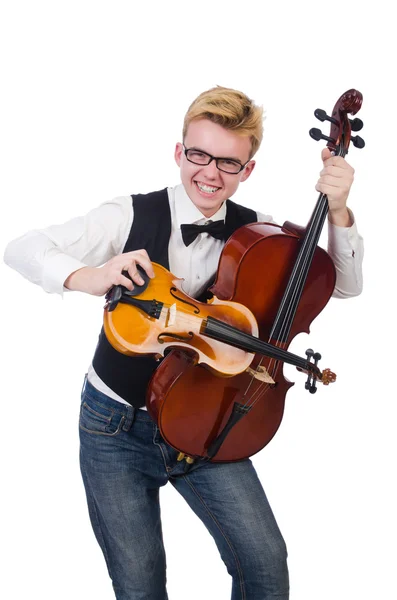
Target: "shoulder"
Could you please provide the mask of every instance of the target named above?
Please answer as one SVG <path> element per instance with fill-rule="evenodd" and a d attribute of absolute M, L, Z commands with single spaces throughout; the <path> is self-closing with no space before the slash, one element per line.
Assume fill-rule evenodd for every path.
<path fill-rule="evenodd" d="M 237 218 L 241 221 L 248 223 L 257 221 L 257 213 L 253 210 L 237 203 L 229 199 L 226 202 L 227 218 Z"/>
<path fill-rule="evenodd" d="M 255 216 L 254 221 L 272 223 L 274 222 L 272 215 L 253 210 L 237 203 L 229 199 L 227 202 L 227 209 L 232 211 L 240 215 L 246 215 L 250 217 Z"/>
<path fill-rule="evenodd" d="M 168 202 L 169 196 L 168 192 L 168 188 L 163 188 L 163 189 L 152 192 L 147 193 L 131 194 L 130 199 L 132 198 L 134 204 L 143 202 L 148 203 L 161 203 Z"/>
<path fill-rule="evenodd" d="M 110 200 L 106 201 L 102 203 L 91 211 L 91 215 L 95 216 L 95 213 L 103 215 L 109 215 L 117 213 L 128 214 L 131 210 L 131 196 L 117 196 Z"/>

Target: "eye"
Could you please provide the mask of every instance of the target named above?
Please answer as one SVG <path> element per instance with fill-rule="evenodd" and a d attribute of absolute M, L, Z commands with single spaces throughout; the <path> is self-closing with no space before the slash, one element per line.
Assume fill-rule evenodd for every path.
<path fill-rule="evenodd" d="M 189 149 L 186 154 L 188 160 L 197 164 L 200 164 L 205 165 L 210 163 L 211 157 L 206 153 L 199 150 L 191 149 Z"/>
<path fill-rule="evenodd" d="M 203 152 L 201 152 L 198 150 L 189 150 L 189 157 L 194 158 L 198 158 L 204 160 L 208 159 L 208 155 Z"/>
<path fill-rule="evenodd" d="M 222 159 L 220 162 L 220 166 L 223 167 L 236 169 L 240 169 L 241 168 L 241 164 L 237 161 L 230 159 Z"/>

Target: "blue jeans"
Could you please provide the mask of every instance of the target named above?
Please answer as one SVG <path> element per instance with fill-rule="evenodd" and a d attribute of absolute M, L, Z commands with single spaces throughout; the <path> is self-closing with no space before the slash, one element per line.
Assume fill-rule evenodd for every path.
<path fill-rule="evenodd" d="M 92 526 L 105 558 L 117 600 L 167 600 L 166 583 L 166 565 L 159 506 L 159 488 L 170 482 L 185 499 L 213 537 L 232 580 L 232 600 L 288 600 L 288 579 L 286 547 L 260 482 L 250 460 L 231 463 L 201 463 L 190 468 L 185 461 L 176 461 L 178 453 L 163 440 L 156 425 L 147 412 L 116 402 L 96 389 L 87 381 L 83 392 L 80 418 L 81 468 Z"/>

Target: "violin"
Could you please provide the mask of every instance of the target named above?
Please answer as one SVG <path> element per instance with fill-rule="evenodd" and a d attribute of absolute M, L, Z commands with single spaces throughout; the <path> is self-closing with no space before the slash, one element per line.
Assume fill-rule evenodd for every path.
<path fill-rule="evenodd" d="M 250 372 L 250 365 L 256 353 L 294 365 L 301 371 L 309 374 L 311 378 L 326 385 L 335 381 L 336 375 L 326 368 L 322 373 L 317 366 L 318 358 L 312 354 L 316 362 L 311 362 L 311 354 L 305 359 L 271 344 L 258 338 L 258 327 L 254 314 L 245 306 L 237 302 L 223 301 L 214 297 L 207 303 L 200 302 L 182 291 L 182 281 L 159 264 L 152 263 L 155 277 L 151 280 L 139 264 L 137 267 L 144 282 L 141 286 L 135 284 L 132 292 L 123 286 L 115 286 L 106 297 L 107 302 L 104 323 L 105 335 L 113 347 L 121 353 L 131 356 L 142 354 L 153 355 L 158 359 L 163 357 L 166 350 L 175 346 L 196 351 L 198 364 L 204 365 L 217 376 L 231 377 L 245 371 Z M 263 367 L 259 367 L 254 376 L 271 384 L 275 383 Z M 128 272 L 123 271 L 124 276 L 129 277 Z M 317 389 L 312 385 L 312 393 Z"/>
<path fill-rule="evenodd" d="M 164 439 L 180 452 L 178 459 L 191 463 L 197 460 L 220 462 L 241 460 L 256 453 L 269 443 L 279 428 L 283 416 L 286 392 L 293 384 L 283 376 L 283 362 L 292 364 L 308 375 L 304 388 L 315 393 L 317 381 L 327 385 L 337 378 L 328 368 L 321 372 L 317 365 L 322 356 L 310 349 L 306 351 L 306 360 L 287 351 L 289 343 L 300 332 L 309 332 L 310 324 L 326 305 L 334 289 L 336 276 L 333 262 L 326 252 L 317 245 L 328 211 L 327 195 L 321 193 L 306 228 L 285 221 L 282 227 L 268 223 L 253 223 L 239 228 L 226 242 L 221 255 L 215 282 L 209 290 L 214 295 L 209 303 L 201 303 L 182 292 L 181 281 L 159 265 L 154 264 L 155 278 L 150 280 L 144 271 L 140 270 L 144 283 L 130 291 L 122 286 L 114 286 L 107 295 L 104 316 L 104 331 L 109 341 L 116 350 L 128 355 L 151 354 L 162 360 L 154 373 L 148 386 L 146 402 L 148 411 L 157 424 Z M 344 158 L 351 142 L 358 148 L 365 146 L 363 140 L 350 132 L 362 129 L 362 120 L 349 119 L 348 115 L 355 115 L 362 106 L 362 94 L 355 90 L 350 90 L 339 98 L 330 117 L 321 109 L 314 111 L 317 119 L 331 122 L 330 135 L 325 137 L 319 129 L 311 129 L 309 133 L 314 140 L 324 139 L 331 150 Z M 257 278 L 258 265 L 266 265 L 266 278 Z"/>

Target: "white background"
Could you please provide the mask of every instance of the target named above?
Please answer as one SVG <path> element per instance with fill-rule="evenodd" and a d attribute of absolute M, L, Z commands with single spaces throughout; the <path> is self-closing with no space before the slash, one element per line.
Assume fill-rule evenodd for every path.
<path fill-rule="evenodd" d="M 234 200 L 271 215 L 280 223 L 287 219 L 305 225 L 317 198 L 314 188 L 321 166 L 321 144 L 310 139 L 308 129 L 321 126 L 312 113 L 318 107 L 330 111 L 341 94 L 351 87 L 362 91 L 365 150 L 352 148 L 347 158 L 357 171 L 349 202 L 365 241 L 365 287 L 363 295 L 348 301 L 332 300 L 312 325 L 310 337 L 300 334 L 289 348 L 302 354 L 309 345 L 323 354 L 322 367 L 330 366 L 338 375 L 338 382 L 312 396 L 304 391 L 304 377 L 289 366 L 285 371 L 296 384 L 287 395 L 285 418 L 273 442 L 253 459 L 288 545 L 292 600 L 397 599 L 394 582 L 396 525 L 395 464 L 396 454 L 394 373 L 395 303 L 392 289 L 395 270 L 395 34 L 389 2 L 207 2 L 59 1 L 14 1 L 1 9 L 1 74 L 1 246 L 30 229 L 63 222 L 115 196 L 156 190 L 180 181 L 172 155 L 188 105 L 200 92 L 217 84 L 241 89 L 266 109 L 265 136 L 252 177 L 241 186 Z M 0 594 L 9 600 L 26 598 L 104 600 L 114 598 L 105 564 L 90 527 L 79 470 L 77 421 L 82 380 L 94 350 L 102 318 L 103 299 L 71 293 L 61 300 L 26 282 L 16 273 L 1 264 L 2 328 L 2 432 L 1 439 L 3 571 Z M 230 596 L 230 579 L 209 535 L 170 485 L 161 492 L 170 600 L 227 600 Z"/>

